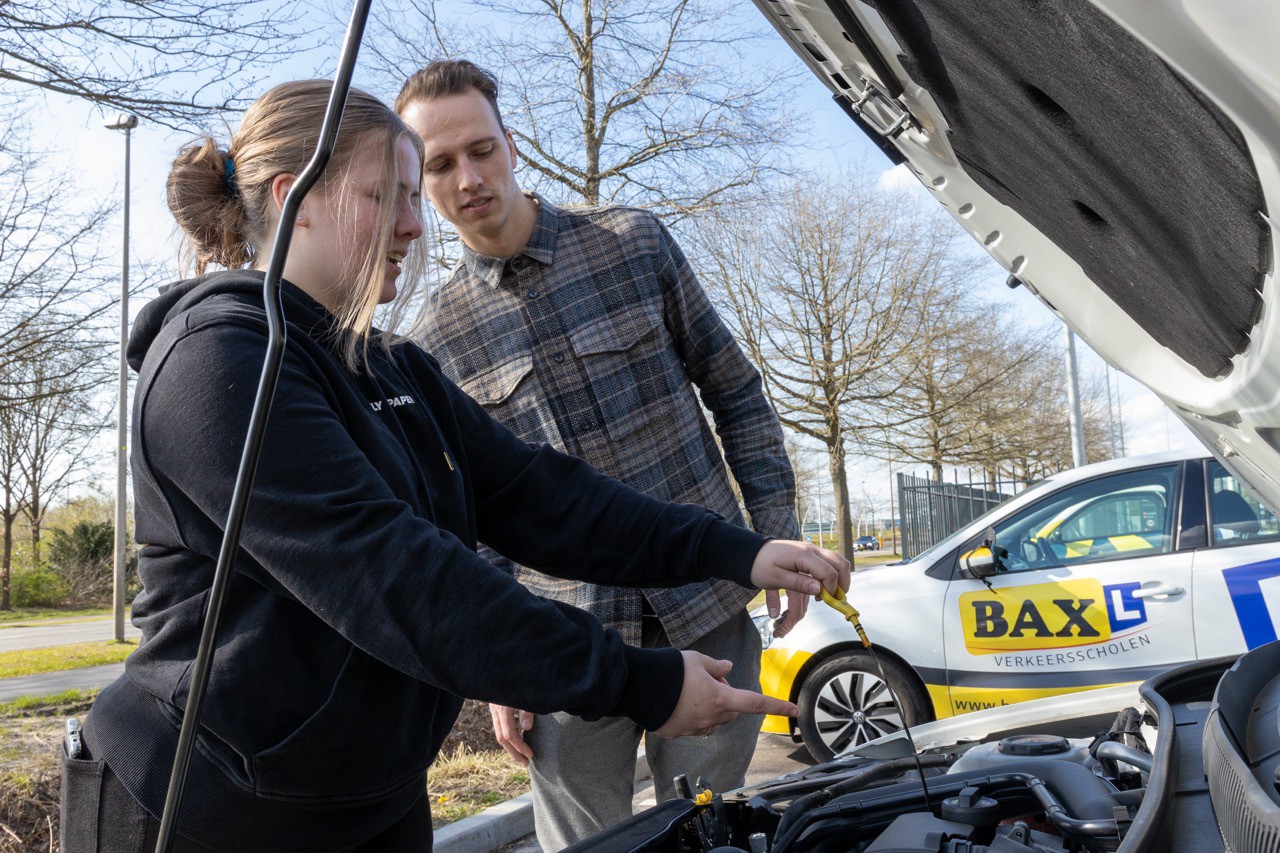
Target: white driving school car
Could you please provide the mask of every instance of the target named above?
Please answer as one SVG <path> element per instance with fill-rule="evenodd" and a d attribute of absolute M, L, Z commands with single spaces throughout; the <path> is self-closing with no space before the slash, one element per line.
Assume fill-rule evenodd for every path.
<path fill-rule="evenodd" d="M 799 735 L 815 758 L 826 761 L 844 749 L 901 729 L 904 713 L 908 724 L 1047 696 L 1144 680 L 1176 664 L 1237 653 L 1275 639 L 1280 609 L 1280 522 L 1216 460 L 1198 453 L 1167 453 L 1100 463 L 1058 474 L 1017 496 L 907 563 L 858 571 L 852 577 L 847 599 L 857 608 L 894 691 L 886 690 L 880 671 L 850 625 L 833 609 L 816 604 L 790 635 L 773 640 L 764 614 L 755 614 L 766 643 L 760 672 L 764 693 L 798 703 L 800 718 L 768 717 L 764 731 Z M 999 556 L 997 572 L 983 577 L 965 568 L 965 556 L 991 542 Z"/>

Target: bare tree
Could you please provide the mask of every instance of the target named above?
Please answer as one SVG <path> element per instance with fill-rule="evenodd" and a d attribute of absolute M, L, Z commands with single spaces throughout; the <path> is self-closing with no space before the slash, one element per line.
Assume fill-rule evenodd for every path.
<path fill-rule="evenodd" d="M 393 87 L 433 58 L 467 58 L 495 73 L 501 82 L 500 103 L 526 173 L 524 184 L 554 197 L 587 204 L 618 203 L 647 207 L 670 221 L 738 198 L 770 169 L 791 123 L 785 117 L 786 75 L 751 67 L 742 57 L 747 45 L 766 34 L 764 26 L 741 25 L 740 8 L 719 0 L 477 0 L 442 18 L 435 0 L 407 0 L 382 7 L 378 32 L 367 48 Z M 476 18 L 502 21 L 502 28 L 477 26 Z"/>
<path fill-rule="evenodd" d="M 86 454 L 92 441 L 111 424 L 102 411 L 98 392 L 113 380 L 108 363 L 94 356 L 92 350 L 71 348 L 50 350 L 45 357 L 25 364 L 21 373 L 27 379 L 30 395 L 23 407 L 23 421 L 26 427 L 17 454 L 27 497 L 24 508 L 30 524 L 33 562 L 39 563 L 41 558 L 41 534 L 50 496 L 79 484 L 90 472 L 91 466 Z"/>
<path fill-rule="evenodd" d="M 966 415 L 973 425 L 973 442 L 957 461 L 985 471 L 993 482 L 1001 473 L 1018 480 L 1029 481 L 1072 467 L 1064 358 L 1057 346 L 1046 346 L 1033 354 L 1007 375 L 992 393 L 975 398 Z M 1081 393 L 1087 457 L 1094 461 L 1110 458 L 1110 451 L 1104 385 L 1096 377 L 1082 382 Z"/>
<path fill-rule="evenodd" d="M 945 465 L 965 465 L 974 462 L 974 447 L 988 449 L 992 427 L 989 403 L 1010 404 L 1009 388 L 1021 384 L 1015 374 L 1024 369 L 1033 358 L 1050 348 L 1047 333 L 1027 332 L 975 295 L 972 286 L 923 288 L 908 307 L 911 344 L 891 367 L 898 378 L 899 391 L 883 404 L 886 422 L 899 424 L 880 433 L 871 431 L 864 435 L 864 447 L 878 452 L 887 450 L 897 458 L 929 465 L 935 479 L 941 479 Z"/>
<path fill-rule="evenodd" d="M 0 78 L 11 96 L 25 90 L 41 90 L 85 99 L 103 106 L 137 114 L 169 126 L 182 127 L 195 118 L 229 109 L 242 102 L 241 93 L 255 89 L 261 69 L 290 55 L 280 47 L 305 34 L 297 25 L 301 16 L 296 2 L 270 3 L 259 0 L 118 0 L 109 3 L 102 0 L 8 0 L 0 5 Z"/>
<path fill-rule="evenodd" d="M 954 226 L 922 211 L 918 203 L 904 193 L 878 189 L 866 174 L 851 173 L 826 180 L 806 180 L 748 216 L 718 217 L 703 228 L 700 274 L 763 377 L 765 391 L 784 426 L 819 442 L 825 449 L 835 500 L 841 551 L 852 554 L 852 523 L 846 467 L 846 444 L 867 430 L 883 431 L 883 402 L 901 389 L 901 380 L 890 368 L 912 345 L 908 308 L 919 291 L 946 287 L 969 276 L 972 262 L 952 250 Z"/>
<path fill-rule="evenodd" d="M 0 521 L 3 525 L 3 562 L 0 583 L 0 610 L 11 606 L 10 588 L 15 540 L 15 522 L 25 514 L 30 535 L 30 566 L 41 563 L 41 533 L 49 497 L 72 486 L 92 465 L 85 453 L 92 439 L 102 432 L 105 422 L 95 403 L 96 390 L 111 377 L 104 364 L 89 347 L 62 347 L 53 342 L 42 348 L 26 350 L 27 358 L 18 362 L 10 358 L 10 381 L 27 389 L 26 397 L 0 408 Z"/>
<path fill-rule="evenodd" d="M 0 485 L 3 489 L 4 559 L 0 607 L 8 606 L 14 523 L 19 513 L 30 513 L 38 528 L 50 475 L 70 447 L 61 428 L 67 423 L 68 394 L 82 401 L 100 381 L 114 302 L 111 288 L 103 288 L 105 254 L 97 242 L 100 229 L 112 211 L 110 206 L 81 203 L 61 176 L 46 169 L 40 159 L 26 148 L 20 130 L 11 125 L 0 136 L 0 433 Z M 34 506 L 30 481 L 33 475 L 37 486 Z M 55 475 L 52 482 L 66 479 L 63 475 Z"/>

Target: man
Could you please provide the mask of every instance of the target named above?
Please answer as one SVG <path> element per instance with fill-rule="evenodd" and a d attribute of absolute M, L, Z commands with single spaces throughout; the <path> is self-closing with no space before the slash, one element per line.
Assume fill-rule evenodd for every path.
<path fill-rule="evenodd" d="M 520 189 L 514 176 L 515 146 L 498 113 L 496 80 L 468 61 L 435 62 L 408 79 L 395 108 L 425 142 L 424 191 L 440 215 L 457 227 L 464 257 L 438 295 L 438 315 L 426 345 L 460 386 L 526 441 L 550 444 L 655 497 L 700 504 L 742 524 L 723 459 L 737 478 L 755 529 L 772 537 L 797 538 L 793 477 L 778 421 L 762 395 L 760 379 L 711 306 L 679 248 L 663 225 L 648 212 L 619 207 L 561 209 Z M 558 850 L 630 816 L 635 754 L 642 732 L 625 718 L 586 722 L 564 714 L 533 716 L 515 709 L 492 707 L 497 740 L 522 764 L 530 764 L 538 839 L 545 850 Z M 717 580 L 674 589 L 630 589 L 560 581 L 518 566 L 511 568 L 522 583 L 541 595 L 583 607 L 634 644 L 691 648 L 734 663 L 728 681 L 736 687 L 758 690 L 760 639 L 744 608 L 752 594 Z M 647 740 L 646 751 L 660 800 L 674 797 L 672 778 L 681 773 L 718 791 L 742 785 L 762 719 L 745 717 L 703 739 Z M 723 458 L 699 406 L 693 386 L 712 415 L 725 452 Z M 804 611 L 805 603 L 795 596 L 780 630 L 785 631 Z"/>

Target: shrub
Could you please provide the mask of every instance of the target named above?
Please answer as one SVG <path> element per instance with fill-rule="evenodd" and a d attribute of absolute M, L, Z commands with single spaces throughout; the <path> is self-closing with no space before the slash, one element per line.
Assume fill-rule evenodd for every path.
<path fill-rule="evenodd" d="M 65 602 L 69 594 L 68 583 L 55 571 L 46 565 L 40 565 L 23 569 L 14 568 L 11 580 L 12 605 L 17 608 L 57 607 Z"/>
<path fill-rule="evenodd" d="M 106 604 L 111 601 L 114 545 L 114 530 L 112 522 L 79 521 L 69 531 L 53 529 L 48 561 L 65 583 L 70 605 L 78 607 Z"/>

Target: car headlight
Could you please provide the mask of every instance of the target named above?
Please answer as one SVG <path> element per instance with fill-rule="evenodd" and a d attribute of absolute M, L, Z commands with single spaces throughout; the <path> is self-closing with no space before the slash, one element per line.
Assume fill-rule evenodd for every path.
<path fill-rule="evenodd" d="M 774 638 L 773 620 L 769 615 L 767 611 L 763 609 L 752 614 L 752 619 L 761 637 L 762 649 L 768 648 L 771 644 Z"/>

